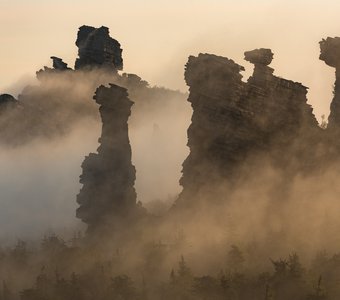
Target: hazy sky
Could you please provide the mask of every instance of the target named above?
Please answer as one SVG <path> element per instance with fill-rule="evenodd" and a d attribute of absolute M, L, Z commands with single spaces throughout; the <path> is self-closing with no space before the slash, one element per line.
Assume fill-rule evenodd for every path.
<path fill-rule="evenodd" d="M 183 90 L 187 89 L 183 80 L 183 69 L 189 55 L 201 52 L 213 53 L 231 58 L 246 67 L 245 77 L 249 76 L 253 66 L 243 60 L 243 51 L 261 47 L 271 48 L 274 53 L 274 60 L 271 66 L 275 68 L 276 75 L 302 83 L 310 88 L 308 96 L 310 103 L 314 106 L 316 115 L 327 114 L 334 80 L 334 70 L 318 60 L 319 50 L 318 42 L 324 37 L 340 35 L 340 1 L 332 0 L 232 0 L 147 0 L 143 1 L 131 0 L 118 1 L 112 0 L 57 0 L 0 0 L 0 93 L 12 91 L 16 87 L 34 76 L 35 71 L 45 65 L 50 65 L 49 56 L 54 55 L 61 57 L 73 67 L 77 49 L 74 44 L 78 27 L 84 24 L 96 26 L 106 25 L 110 28 L 111 35 L 121 43 L 123 50 L 125 71 L 136 73 L 154 85 L 160 85 Z"/>

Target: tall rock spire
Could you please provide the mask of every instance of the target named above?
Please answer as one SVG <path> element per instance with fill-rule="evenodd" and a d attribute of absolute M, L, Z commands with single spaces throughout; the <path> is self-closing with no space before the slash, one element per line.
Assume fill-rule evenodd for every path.
<path fill-rule="evenodd" d="M 198 57 L 190 56 L 185 71 L 185 79 L 190 89 L 189 101 L 193 109 L 192 122 L 188 130 L 188 145 L 190 149 L 190 153 L 183 164 L 182 177 L 180 181 L 183 189 L 175 206 L 181 206 L 193 201 L 199 201 L 199 195 L 203 195 L 208 190 L 214 191 L 216 182 L 230 173 L 236 162 L 242 158 L 242 152 L 238 150 L 244 146 L 244 131 L 239 125 L 247 112 L 237 107 L 244 85 L 240 71 L 245 69 L 228 58 L 208 54 L 199 54 Z"/>
<path fill-rule="evenodd" d="M 98 153 L 91 153 L 85 159 L 82 165 L 83 172 L 80 177 L 80 181 L 83 185 L 77 197 L 77 201 L 80 205 L 77 211 L 77 217 L 88 224 L 90 230 L 100 227 L 110 226 L 118 219 L 126 218 L 136 207 L 136 194 L 134 186 L 135 178 L 135 168 L 132 164 L 131 159 L 131 148 L 128 135 L 128 126 L 127 122 L 131 112 L 132 101 L 128 98 L 128 94 L 126 89 L 110 83 L 110 87 L 100 86 L 97 90 L 94 97 L 95 101 L 100 105 L 99 109 L 102 120 L 102 133 L 99 140 L 100 144 L 98 149 Z"/>

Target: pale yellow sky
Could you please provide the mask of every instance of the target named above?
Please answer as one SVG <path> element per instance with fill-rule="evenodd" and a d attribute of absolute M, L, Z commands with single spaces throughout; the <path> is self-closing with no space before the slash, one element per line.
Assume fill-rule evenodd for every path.
<path fill-rule="evenodd" d="M 328 114 L 334 80 L 334 70 L 318 60 L 319 50 L 318 42 L 325 36 L 340 36 L 340 1 L 330 0 L 232 0 L 168 0 L 126 0 L 122 1 L 110 0 L 57 0 L 0 0 L 0 93 L 12 91 L 17 80 L 25 81 L 27 76 L 34 76 L 35 72 L 44 65 L 50 65 L 49 56 L 54 55 L 61 57 L 73 67 L 77 49 L 74 44 L 78 27 L 84 24 L 95 26 L 105 25 L 110 28 L 111 35 L 121 43 L 123 50 L 125 71 L 136 73 L 154 85 L 161 85 L 171 88 L 187 90 L 183 79 L 184 65 L 189 55 L 206 52 L 229 57 L 246 67 L 245 77 L 249 76 L 252 66 L 243 60 L 243 51 L 261 47 L 271 48 L 274 53 L 274 60 L 271 66 L 275 68 L 276 75 L 302 83 L 310 88 L 308 98 L 318 117 L 322 114 Z"/>

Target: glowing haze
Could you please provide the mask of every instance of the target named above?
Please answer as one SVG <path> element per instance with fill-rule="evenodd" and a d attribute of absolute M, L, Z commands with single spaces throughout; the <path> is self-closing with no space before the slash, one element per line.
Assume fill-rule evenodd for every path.
<path fill-rule="evenodd" d="M 302 83 L 310 88 L 308 95 L 309 103 L 313 105 L 315 114 L 319 121 L 322 114 L 328 115 L 334 80 L 334 70 L 319 60 L 319 42 L 323 37 L 340 35 L 340 22 L 337 22 L 340 2 L 329 0 L 319 1 L 265 0 L 201 0 L 171 1 L 157 0 L 135 1 L 96 0 L 53 1 L 45 0 L 0 0 L 0 36 L 1 40 L 0 55 L 0 93 L 20 93 L 22 87 L 34 80 L 35 72 L 45 65 L 51 66 L 50 55 L 62 57 L 72 68 L 77 54 L 75 43 L 78 27 L 84 24 L 98 27 L 104 25 L 110 28 L 110 34 L 121 43 L 123 49 L 124 71 L 137 74 L 151 84 L 186 91 L 186 86 L 183 77 L 184 67 L 189 55 L 196 55 L 201 52 L 212 53 L 231 58 L 246 68 L 244 80 L 252 73 L 252 65 L 243 60 L 244 51 L 262 47 L 271 48 L 274 53 L 273 67 L 276 75 Z M 96 150 L 99 129 L 90 132 L 86 126 L 77 130 L 59 144 L 43 144 L 8 152 L 0 150 L 0 185 L 2 192 L 0 200 L 2 205 L 0 239 L 6 232 L 25 233 L 47 228 L 65 227 L 75 222 L 76 195 L 79 189 L 78 177 L 81 171 L 80 164 L 86 154 Z M 157 116 L 156 121 L 163 128 L 160 136 L 154 135 L 151 120 L 147 125 L 130 127 L 130 135 L 133 152 L 133 159 L 137 169 L 136 189 L 140 200 L 149 200 L 173 196 L 181 190 L 178 182 L 182 163 L 187 154 L 186 141 L 186 130 L 190 122 L 190 105 L 184 100 L 166 108 Z M 171 118 L 174 114 L 177 118 L 174 122 Z M 137 115 L 133 112 L 131 120 Z"/>
<path fill-rule="evenodd" d="M 0 0 L 0 16 L 3 24 L 0 29 L 1 45 L 0 92 L 17 92 L 18 84 L 28 81 L 27 75 L 34 76 L 34 72 L 42 66 L 50 63 L 48 58 L 52 55 L 63 57 L 72 67 L 76 54 L 76 48 L 74 44 L 77 28 L 83 24 L 98 26 L 104 25 L 110 28 L 111 35 L 122 43 L 124 57 L 125 71 L 136 73 L 154 85 L 160 85 L 182 90 L 186 89 L 183 77 L 183 67 L 189 55 L 201 52 L 213 53 L 231 58 L 246 67 L 245 78 L 251 73 L 251 65 L 243 61 L 243 52 L 258 47 L 267 47 L 272 49 L 275 54 L 272 65 L 277 75 L 302 83 L 310 88 L 308 96 L 318 118 L 323 114 L 328 115 L 334 71 L 318 60 L 319 50 L 318 42 L 324 37 L 340 35 L 340 23 L 337 22 L 340 5 L 339 1 L 331 0 L 318 1 L 270 0 L 242 0 L 238 1 L 224 0 L 193 0 L 179 1 L 149 0 L 143 1 L 131 0 L 119 1 L 105 0 L 91 1 L 87 0 L 59 1 L 33 0 L 29 1 L 17 0 Z"/>

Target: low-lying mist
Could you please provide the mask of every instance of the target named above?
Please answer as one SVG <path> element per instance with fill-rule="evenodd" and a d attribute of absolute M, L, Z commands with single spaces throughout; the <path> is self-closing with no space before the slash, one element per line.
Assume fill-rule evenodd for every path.
<path fill-rule="evenodd" d="M 0 123 L 4 138 L 0 150 L 1 168 L 0 172 L 1 198 L 3 205 L 0 221 L 0 238 L 38 237 L 48 230 L 52 230 L 65 232 L 67 228 L 73 228 L 78 222 L 75 217 L 76 196 L 80 189 L 79 178 L 81 171 L 81 163 L 90 152 L 96 152 L 101 129 L 101 122 L 98 111 L 98 106 L 92 98 L 97 87 L 101 84 L 105 85 L 111 82 L 124 81 L 123 77 L 101 70 L 67 72 L 42 75 L 40 84 L 26 87 L 19 95 L 20 107 L 16 110 L 3 112 Z M 186 128 L 190 121 L 191 107 L 185 102 L 186 94 L 155 87 L 139 86 L 135 83 L 125 82 L 131 85 L 130 99 L 135 102 L 129 122 L 129 132 L 133 153 L 133 162 L 137 170 L 136 187 L 139 201 L 151 204 L 156 201 L 158 207 L 163 200 L 174 199 L 180 190 L 178 180 L 180 176 L 181 164 L 188 152 L 186 145 Z"/>
<path fill-rule="evenodd" d="M 101 128 L 97 106 L 92 98 L 94 91 L 99 84 L 106 84 L 111 81 L 125 84 L 129 89 L 130 99 L 135 102 L 129 122 L 129 134 L 133 154 L 132 159 L 137 171 L 136 189 L 139 201 L 157 214 L 171 206 L 181 189 L 178 183 L 181 173 L 181 165 L 188 153 L 186 145 L 186 129 L 190 123 L 191 109 L 186 100 L 186 95 L 161 88 L 142 87 L 128 81 L 123 82 L 122 77 L 98 70 L 87 72 L 63 72 L 42 77 L 40 85 L 25 88 L 19 97 L 20 102 L 30 108 L 30 121 L 25 121 L 28 125 L 32 122 L 43 134 L 27 138 L 30 133 L 29 127 L 17 134 L 20 123 L 16 118 L 2 118 L 2 123 L 13 124 L 15 129 L 12 138 L 18 142 L 15 146 L 2 145 L 0 154 L 1 164 L 1 196 L 4 207 L 1 217 L 0 237 L 12 237 L 38 236 L 49 230 L 65 230 L 79 225 L 75 218 L 76 203 L 75 199 L 80 187 L 78 180 L 81 173 L 80 165 L 86 154 L 96 151 Z M 206 232 L 205 236 L 219 243 L 230 239 L 232 243 L 259 243 L 260 240 L 279 236 L 283 244 L 270 243 L 271 248 L 283 253 L 292 249 L 307 249 L 317 251 L 324 248 L 336 250 L 338 245 L 334 235 L 338 227 L 337 180 L 337 163 L 335 163 L 324 173 L 308 177 L 297 176 L 290 179 L 290 184 L 285 191 L 277 189 L 281 174 L 265 163 L 257 170 L 253 170 L 247 181 L 230 188 L 227 183 L 220 184 L 224 197 L 222 206 L 213 204 L 215 199 L 210 200 L 208 195 L 203 195 L 207 204 L 202 207 L 201 200 L 197 200 L 199 209 L 187 219 L 182 218 L 178 224 L 183 232 L 189 230 L 188 234 L 197 242 L 208 243 L 200 238 L 202 233 Z M 193 249 L 198 249 L 204 245 L 196 245 Z M 21 136 L 25 136 L 21 144 Z"/>
<path fill-rule="evenodd" d="M 0 212 L 0 240 L 3 246 L 13 245 L 18 238 L 33 241 L 29 247 L 20 242 L 4 250 L 0 278 L 4 278 L 12 290 L 19 291 L 34 286 L 39 291 L 38 281 L 42 278 L 70 278 L 70 282 L 77 282 L 76 273 L 85 281 L 100 275 L 97 284 L 102 290 L 123 273 L 130 277 L 140 291 L 148 285 L 151 299 L 158 299 L 163 292 L 167 295 L 164 299 L 185 299 L 178 296 L 171 298 L 171 290 L 184 271 L 186 284 L 175 287 L 191 293 L 193 280 L 207 276 L 215 279 L 222 274 L 233 279 L 239 275 L 249 284 L 256 281 L 262 289 L 277 275 L 271 275 L 274 261 L 290 258 L 282 263 L 291 266 L 296 258 L 293 253 L 299 254 L 299 261 L 309 268 L 320 253 L 339 253 L 340 241 L 337 236 L 340 225 L 340 209 L 338 179 L 340 166 L 338 161 L 326 162 L 323 170 L 306 175 L 297 173 L 290 176 L 273 166 L 265 157 L 254 155 L 234 177 L 239 179 L 232 182 L 223 180 L 193 198 L 192 207 L 180 209 L 172 206 L 181 190 L 178 182 L 181 175 L 181 165 L 188 154 L 186 130 L 189 126 L 192 113 L 185 94 L 157 87 L 150 88 L 138 78 L 95 70 L 91 71 L 70 71 L 41 74 L 40 84 L 25 88 L 19 96 L 20 105 L 14 110 L 2 115 L 0 126 L 6 135 L 0 150 L 0 184 L 2 208 Z M 132 149 L 132 161 L 136 168 L 136 183 L 137 199 L 149 210 L 146 218 L 112 228 L 112 235 L 82 238 L 73 236 L 78 231 L 85 231 L 84 225 L 75 218 L 76 196 L 80 189 L 79 178 L 84 157 L 97 149 L 101 128 L 98 107 L 92 97 L 98 85 L 111 82 L 127 87 L 130 99 L 135 102 L 129 121 L 129 136 Z M 308 280 L 309 285 L 320 275 L 313 269 Z M 199 292 L 199 299 L 206 299 L 203 292 Z M 118 299 L 142 299 L 132 296 Z M 261 277 L 261 282 L 250 278 Z"/>

